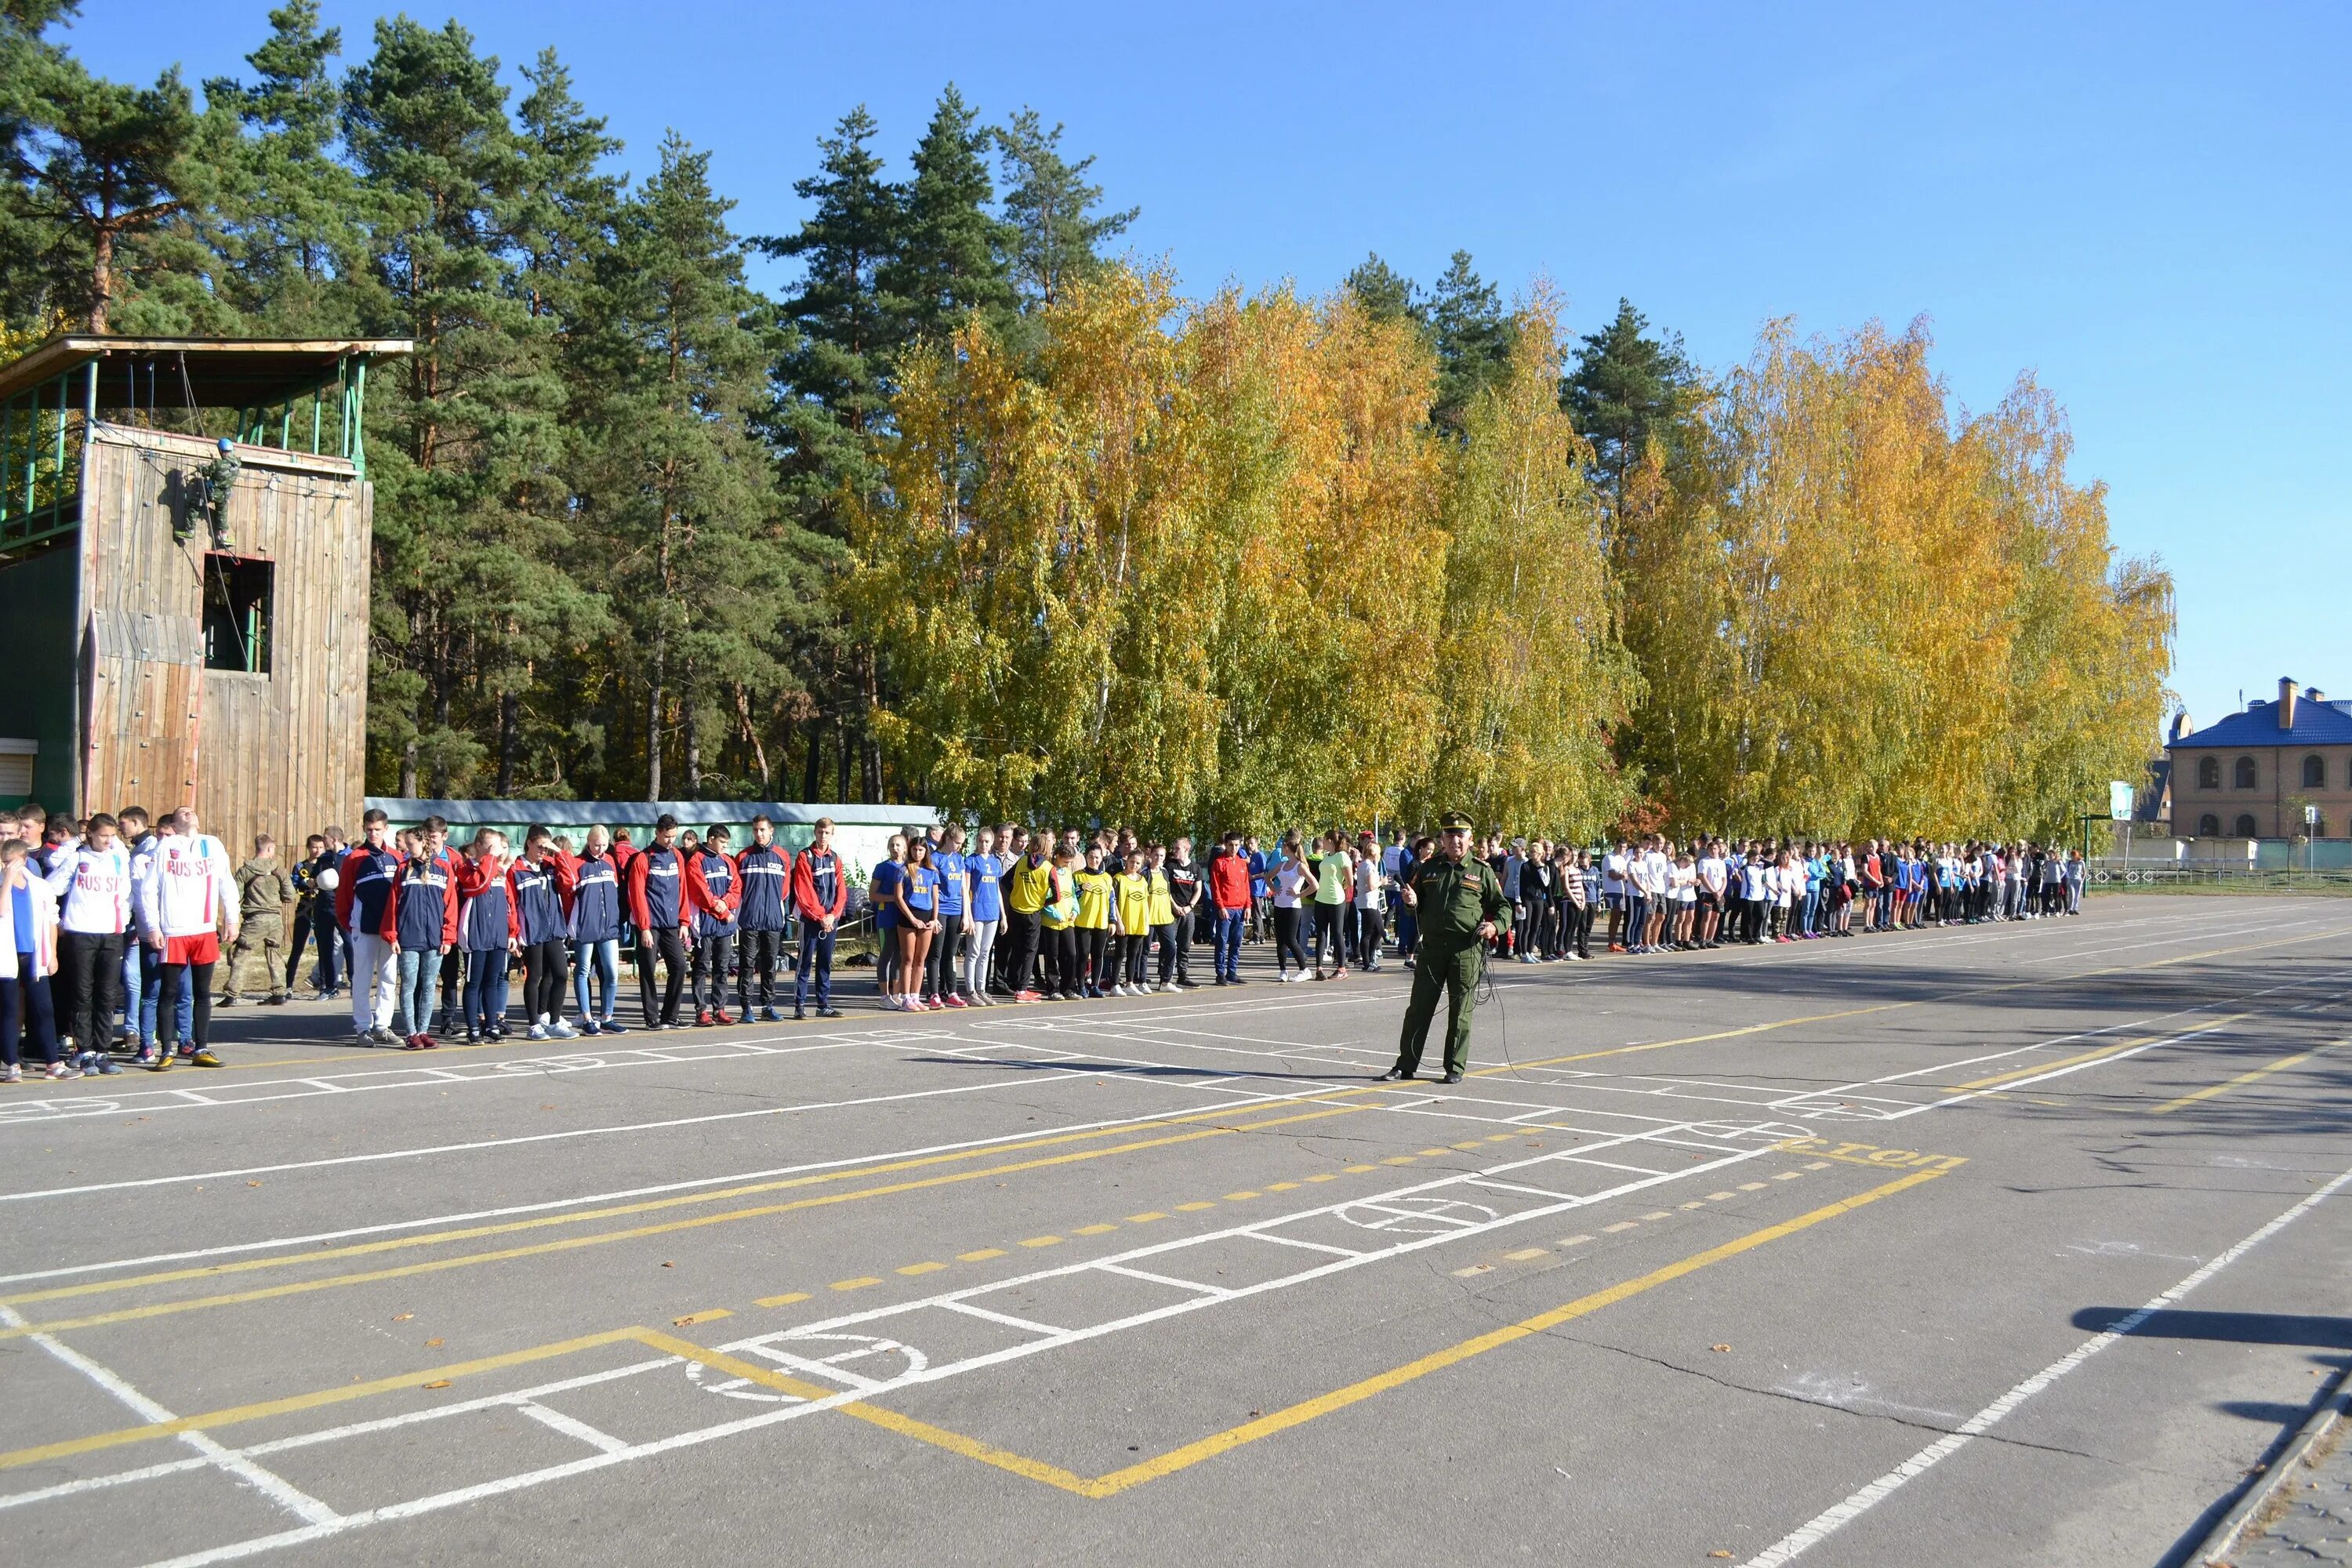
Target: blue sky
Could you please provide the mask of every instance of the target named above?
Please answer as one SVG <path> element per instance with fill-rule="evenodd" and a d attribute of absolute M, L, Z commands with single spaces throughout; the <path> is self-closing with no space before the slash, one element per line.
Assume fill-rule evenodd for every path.
<path fill-rule="evenodd" d="M 469 0 L 416 10 L 430 24 L 454 13 L 511 68 L 552 43 L 642 172 L 666 127 L 707 148 L 747 234 L 790 228 L 818 135 L 861 100 L 878 117 L 895 173 L 948 79 L 992 119 L 1029 103 L 1091 153 L 1113 205 L 1140 205 L 1135 248 L 1171 262 L 1193 291 L 1286 279 L 1322 290 L 1372 248 L 1426 282 L 1458 246 L 1507 290 L 1548 276 L 1587 331 L 1625 295 L 1712 366 L 1743 358 L 1764 321 L 1790 315 L 1808 331 L 1931 317 L 1940 367 L 1961 402 L 1986 407 L 2029 370 L 2069 409 L 2078 444 L 2072 472 L 2105 482 L 2118 551 L 2161 555 L 2179 580 L 2178 689 L 2200 724 L 2287 676 L 2352 695 L 2352 514 L 2344 477 L 2352 409 L 2350 8 L 2340 4 L 1892 6 L 1851 5 L 1100 5 L 613 4 Z M 266 31 L 267 0 L 88 0 L 70 42 L 96 69 L 142 79 L 177 60 L 192 80 L 233 72 Z M 327 0 L 350 57 L 363 53 L 380 6 Z"/>

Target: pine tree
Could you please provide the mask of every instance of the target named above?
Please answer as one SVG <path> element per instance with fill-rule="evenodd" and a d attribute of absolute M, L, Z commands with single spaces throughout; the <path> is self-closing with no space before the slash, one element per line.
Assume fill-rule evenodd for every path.
<path fill-rule="evenodd" d="M 1054 304 L 1068 284 L 1097 275 L 1105 263 L 1100 246 L 1126 231 L 1140 213 L 1137 206 L 1115 213 L 1097 212 L 1103 190 L 1084 178 L 1095 161 L 1091 155 L 1072 163 L 1060 155 L 1061 123 L 1045 132 L 1036 112 L 1026 106 L 993 134 L 1002 155 L 1005 185 L 1004 217 L 1014 232 L 1012 257 L 1014 281 L 1025 307 L 1033 309 Z"/>
<path fill-rule="evenodd" d="M 778 520 L 768 465 L 749 426 L 765 373 L 764 346 L 754 329 L 760 302 L 744 282 L 741 248 L 725 222 L 732 205 L 710 191 L 708 156 L 671 135 L 660 149 L 660 166 L 622 210 L 599 292 L 601 356 L 607 389 L 593 428 L 597 474 L 586 495 L 595 527 L 614 542 L 613 586 L 635 652 L 632 683 L 644 702 L 646 799 L 661 799 L 673 741 L 689 796 L 712 783 L 706 759 L 725 732 L 726 695 L 746 710 L 751 689 L 772 691 L 787 679 L 775 655 L 778 629 L 807 591 L 807 549 L 799 531 Z"/>
<path fill-rule="evenodd" d="M 1647 319 L 1622 297 L 1615 317 L 1603 330 L 1582 338 L 1574 370 L 1562 383 L 1561 396 L 1580 432 L 1595 448 L 1595 479 L 1604 486 L 1614 508 L 1622 510 L 1629 477 L 1653 439 L 1666 443 L 1668 458 L 1673 458 L 1678 421 L 1694 405 L 1699 381 L 1685 355 L 1679 334 L 1650 335 Z"/>
<path fill-rule="evenodd" d="M 988 212 L 994 195 L 984 155 L 991 137 L 950 82 L 911 159 L 915 175 L 901 192 L 902 213 L 895 255 L 878 272 L 880 291 L 900 302 L 903 314 L 896 333 L 901 343 L 944 341 L 972 310 L 1000 321 L 1012 315 L 1016 296 L 1004 262 L 1013 231 Z"/>
<path fill-rule="evenodd" d="M 164 71 L 151 89 L 134 88 L 93 77 L 74 61 L 58 60 L 47 72 L 33 126 L 32 154 L 37 167 L 33 203 L 55 225 L 71 235 L 88 269 L 68 296 L 92 332 L 106 332 L 123 284 L 129 247 L 180 212 L 202 181 L 202 166 L 190 156 L 200 142 L 200 118 L 176 68 Z"/>
<path fill-rule="evenodd" d="M 42 164 L 38 126 L 54 117 L 53 93 L 76 68 L 60 44 L 47 36 L 70 20 L 79 9 L 77 0 L 11 0 L 0 5 L 0 324 L 37 333 L 46 331 L 58 316 L 83 309 L 85 265 L 75 254 L 75 237 L 51 205 L 40 201 L 36 188 Z"/>
<path fill-rule="evenodd" d="M 247 58 L 258 78 L 250 87 L 231 79 L 210 79 L 204 84 L 208 106 L 236 115 L 244 132 L 220 206 L 223 292 L 255 329 L 297 336 L 325 336 L 352 330 L 352 299 L 336 285 L 345 273 L 363 263 L 365 246 L 353 176 L 337 156 L 341 94 L 328 68 L 341 51 L 341 29 L 320 27 L 318 0 L 292 0 L 268 15 L 273 34 Z"/>
<path fill-rule="evenodd" d="M 1426 312 L 1439 357 L 1438 395 L 1432 420 L 1448 430 L 1458 431 L 1470 403 L 1485 389 L 1500 384 L 1509 374 L 1514 336 L 1513 321 L 1502 308 L 1495 288 L 1477 276 L 1467 250 L 1455 250 L 1445 273 L 1432 290 Z"/>
<path fill-rule="evenodd" d="M 467 784 L 488 752 L 473 712 L 485 640 L 511 595 L 512 552 L 504 545 L 515 482 L 543 446 L 557 400 L 530 341 L 536 328 L 510 281 L 514 268 L 504 222 L 522 171 L 496 60 L 476 54 L 470 35 L 453 22 L 436 33 L 403 16 L 376 24 L 374 54 L 346 80 L 342 123 L 372 220 L 370 279 L 360 302 L 368 325 L 415 340 L 415 349 L 382 396 L 371 396 L 371 417 L 394 438 L 374 447 L 377 603 L 370 721 L 378 752 L 396 756 L 400 794 L 415 795 L 422 779 L 440 794 Z"/>
<path fill-rule="evenodd" d="M 1427 309 L 1420 298 L 1419 287 L 1412 279 L 1394 270 L 1378 253 L 1369 253 L 1366 259 L 1348 274 L 1341 285 L 1372 321 L 1383 323 L 1402 320 L 1427 321 Z"/>
<path fill-rule="evenodd" d="M 795 516 L 836 542 L 847 537 L 843 498 L 868 496 L 882 479 L 874 450 L 890 425 L 891 373 L 910 307 L 882 286 L 903 245 L 905 210 L 869 145 L 878 128 L 862 105 L 840 121 L 834 136 L 820 141 L 820 173 L 794 184 L 795 194 L 817 205 L 796 233 L 751 242 L 765 254 L 801 261 L 803 282 L 777 308 L 781 341 L 772 373 L 773 396 L 759 421 L 775 458 L 785 498 Z M 879 798 L 881 757 L 865 718 L 874 709 L 882 677 L 872 647 L 838 622 L 824 620 L 811 626 L 802 658 L 820 710 L 834 715 L 844 795 L 847 795 L 853 750 L 858 757 L 862 793 Z M 813 724 L 807 743 L 811 784 L 824 726 Z"/>

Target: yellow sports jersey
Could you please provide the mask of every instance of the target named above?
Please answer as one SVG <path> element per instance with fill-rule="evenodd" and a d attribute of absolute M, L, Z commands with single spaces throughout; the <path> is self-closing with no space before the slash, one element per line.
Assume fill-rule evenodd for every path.
<path fill-rule="evenodd" d="M 1049 862 L 1034 866 L 1024 858 L 1016 864 L 1007 899 L 1010 909 L 1015 913 L 1038 914 L 1052 896 L 1052 880 L 1054 868 Z"/>
<path fill-rule="evenodd" d="M 1079 910 L 1079 902 L 1071 870 L 1055 866 L 1049 872 L 1049 892 L 1043 908 L 1042 923 L 1047 930 L 1066 930 L 1075 923 Z"/>
<path fill-rule="evenodd" d="M 1119 920 L 1121 931 L 1131 935 L 1144 931 L 1148 922 L 1149 889 L 1141 874 L 1129 872 L 1118 875 L 1116 879 Z"/>
<path fill-rule="evenodd" d="M 1149 889 L 1149 916 L 1150 923 L 1155 926 L 1172 924 L 1176 918 L 1172 901 L 1172 891 L 1170 881 L 1164 870 L 1155 869 L 1147 874 Z"/>
<path fill-rule="evenodd" d="M 1080 930 L 1100 930 L 1108 927 L 1113 879 L 1107 872 L 1080 868 L 1072 873 L 1077 888 L 1078 910 L 1075 924 Z"/>

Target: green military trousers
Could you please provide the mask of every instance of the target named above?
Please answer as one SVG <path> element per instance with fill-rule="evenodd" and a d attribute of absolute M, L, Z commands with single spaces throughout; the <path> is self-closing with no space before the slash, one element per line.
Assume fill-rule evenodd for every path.
<path fill-rule="evenodd" d="M 1397 1066 L 1408 1074 L 1417 1073 L 1441 993 L 1446 996 L 1447 1018 L 1444 1060 L 1447 1073 L 1466 1072 L 1475 989 L 1485 959 L 1477 940 L 1466 939 L 1459 945 L 1450 945 L 1424 934 L 1420 944 L 1412 991 L 1402 1025 Z"/>

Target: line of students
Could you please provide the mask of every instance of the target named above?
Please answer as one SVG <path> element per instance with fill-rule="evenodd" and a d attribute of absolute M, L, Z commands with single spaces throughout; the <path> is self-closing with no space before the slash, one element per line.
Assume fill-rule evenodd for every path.
<path fill-rule="evenodd" d="M 848 878 L 831 845 L 832 821 L 818 821 L 811 846 L 788 858 L 776 845 L 771 819 L 754 817 L 750 846 L 734 855 L 723 825 L 688 845 L 673 816 L 661 816 L 642 850 L 600 826 L 590 828 L 576 857 L 548 827 L 532 826 L 519 855 L 499 831 L 485 828 L 461 851 L 449 848 L 446 824 L 437 816 L 394 835 L 383 812 L 368 812 L 362 839 L 340 864 L 335 889 L 337 923 L 352 936 L 354 1031 L 368 1043 L 429 1050 L 461 1010 L 467 1041 L 505 1038 L 509 967 L 518 956 L 525 964 L 524 1013 L 531 1039 L 629 1032 L 615 1016 L 619 950 L 625 927 L 635 940 L 643 1026 L 658 1031 L 685 1026 L 681 1005 L 690 992 L 691 1023 L 709 1027 L 742 1020 L 780 1021 L 777 979 L 791 913 L 798 917 L 801 950 L 793 984 L 795 1017 L 805 1017 L 814 978 L 817 1016 L 835 1017 L 830 987 L 835 930 L 847 907 Z M 577 1007 L 577 1027 L 563 1016 L 568 974 Z M 436 1030 L 436 989 L 442 993 L 441 1029 Z M 735 1011 L 728 1010 L 729 974 L 734 974 Z"/>

